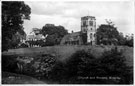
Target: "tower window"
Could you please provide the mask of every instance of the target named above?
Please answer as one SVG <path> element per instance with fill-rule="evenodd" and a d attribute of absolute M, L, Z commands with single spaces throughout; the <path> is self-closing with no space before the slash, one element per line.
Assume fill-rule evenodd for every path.
<path fill-rule="evenodd" d="M 92 28 L 91 29 L 92 31 Z"/>
<path fill-rule="evenodd" d="M 92 33 L 90 33 L 90 39 L 92 39 Z"/>
<path fill-rule="evenodd" d="M 89 21 L 89 25 L 92 26 L 93 26 L 93 21 Z"/>
<path fill-rule="evenodd" d="M 83 21 L 83 26 L 86 26 L 86 21 Z"/>
<path fill-rule="evenodd" d="M 96 34 L 94 34 L 94 37 L 96 37 Z"/>

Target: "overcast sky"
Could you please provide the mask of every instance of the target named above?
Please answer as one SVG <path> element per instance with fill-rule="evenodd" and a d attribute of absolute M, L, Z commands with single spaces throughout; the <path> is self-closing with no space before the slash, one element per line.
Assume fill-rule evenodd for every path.
<path fill-rule="evenodd" d="M 39 28 L 41 29 L 44 25 L 48 23 L 57 25 L 61 25 L 64 26 L 70 33 L 73 29 L 74 32 L 79 31 L 80 31 L 81 27 L 80 28 L 81 17 L 86 16 L 94 16 L 96 17 L 97 27 L 102 24 L 106 24 L 105 19 L 111 19 L 120 32 L 127 33 L 133 33 L 134 31 L 134 26 L 133 28 L 134 22 L 134 14 L 133 9 L 134 5 L 133 3 L 128 1 L 124 1 L 120 2 L 121 1 L 116 1 L 106 2 L 108 1 L 103 2 L 95 1 L 80 2 L 75 1 L 65 2 L 59 1 L 61 2 L 52 2 L 42 1 L 38 2 L 34 1 L 25 1 L 25 3 L 29 5 L 31 9 L 31 19 L 29 20 L 25 20 L 24 25 L 25 31 L 28 35 L 32 29 L 33 28 Z"/>

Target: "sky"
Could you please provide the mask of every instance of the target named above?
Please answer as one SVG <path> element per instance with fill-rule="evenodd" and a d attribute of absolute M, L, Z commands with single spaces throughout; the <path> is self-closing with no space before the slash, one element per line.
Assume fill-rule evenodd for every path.
<path fill-rule="evenodd" d="M 55 24 L 56 26 L 61 25 L 65 27 L 70 33 L 73 29 L 73 31 L 76 32 L 81 30 L 81 17 L 86 16 L 94 16 L 96 19 L 97 28 L 102 24 L 106 24 L 105 18 L 106 19 L 111 19 L 111 20 L 115 25 L 116 28 L 117 26 L 118 31 L 123 33 L 126 34 L 131 33 L 129 34 L 134 33 L 134 3 L 130 1 L 110 1 L 112 2 L 106 1 L 62 1 L 25 1 L 26 4 L 30 6 L 31 10 L 31 15 L 30 13 L 31 19 L 29 20 L 25 20 L 24 23 L 25 32 L 28 34 L 32 31 L 32 28 L 40 28 L 40 29 L 46 24 Z"/>

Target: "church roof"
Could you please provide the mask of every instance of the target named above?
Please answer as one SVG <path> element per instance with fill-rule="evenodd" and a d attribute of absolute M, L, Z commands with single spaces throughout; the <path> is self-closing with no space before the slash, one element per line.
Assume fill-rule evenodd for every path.
<path fill-rule="evenodd" d="M 78 32 L 69 33 L 70 36 L 75 36 L 80 35 L 81 32 L 80 31 Z"/>
<path fill-rule="evenodd" d="M 66 38 L 77 37 L 75 36 L 80 36 L 80 32 L 73 32 L 75 33 L 70 33 L 66 35 Z"/>
<path fill-rule="evenodd" d="M 78 40 L 80 35 L 81 35 L 81 34 L 80 30 L 79 32 L 70 33 L 64 36 L 61 42 L 62 45 L 65 41 L 69 41 Z"/>

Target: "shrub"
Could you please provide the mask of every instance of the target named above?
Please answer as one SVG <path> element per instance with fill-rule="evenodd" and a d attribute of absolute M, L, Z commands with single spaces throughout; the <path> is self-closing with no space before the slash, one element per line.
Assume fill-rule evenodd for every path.
<path fill-rule="evenodd" d="M 81 63 L 78 65 L 80 69 L 78 72 L 81 72 L 81 76 L 84 77 L 93 77 L 91 76 L 98 77 L 96 76 L 101 77 L 107 77 L 107 78 L 111 77 L 115 77 L 116 78 L 117 76 L 117 79 L 109 79 L 105 80 L 99 79 L 100 80 L 96 79 L 94 81 L 98 82 L 96 83 L 106 84 L 104 83 L 113 84 L 129 84 L 133 83 L 133 79 L 132 78 L 133 76 L 132 71 L 132 67 L 128 67 L 126 63 L 125 64 L 126 59 L 122 54 L 122 53 L 120 50 L 119 52 L 116 46 L 115 48 L 113 48 L 109 51 L 105 51 L 100 58 L 92 59 L 90 60 L 88 59 L 82 63 Z M 85 83 L 93 83 L 93 81 L 91 80 L 84 80 Z M 84 57 L 87 58 L 87 57 L 88 56 Z"/>
<path fill-rule="evenodd" d="M 83 70 L 80 68 L 83 68 L 85 65 L 86 64 L 92 59 L 94 59 L 94 56 L 92 54 L 85 52 L 87 51 L 81 50 L 79 51 L 78 51 L 71 56 L 66 63 L 58 62 L 57 63 L 54 67 L 53 70 L 52 69 L 50 76 L 51 74 L 51 79 L 54 80 L 59 81 L 59 83 L 74 83 L 73 79 L 74 80 L 77 80 L 78 76 L 79 76 L 81 75 Z"/>
<path fill-rule="evenodd" d="M 17 68 L 17 61 L 16 60 L 17 56 L 13 55 L 2 55 L 2 71 L 4 71 L 15 72 Z"/>
<path fill-rule="evenodd" d="M 36 71 L 42 75 L 40 76 L 46 76 L 44 77 L 49 78 L 48 73 L 49 75 L 49 73 L 52 69 L 55 63 L 56 59 L 54 56 L 47 54 L 46 54 L 42 55 L 42 56 L 39 60 L 40 63 L 39 66 Z"/>
<path fill-rule="evenodd" d="M 70 83 L 75 84 L 73 83 L 88 84 L 132 84 L 133 82 L 133 75 L 132 68 L 128 67 L 125 62 L 126 60 L 124 56 L 123 57 L 122 52 L 118 51 L 117 47 L 114 48 L 108 51 L 105 51 L 100 58 L 95 58 L 91 53 L 84 50 L 82 50 L 78 51 L 72 55 L 70 59 L 65 63 L 58 62 L 53 68 L 50 75 L 54 77 L 50 77 L 53 79 L 60 82 L 61 83 Z M 108 77 L 106 78 L 113 77 L 118 79 L 105 79 L 107 80 L 101 79 L 88 79 L 91 77 Z M 85 78 L 88 77 L 87 79 L 82 79 Z M 78 77 L 82 77 L 81 79 Z"/>
<path fill-rule="evenodd" d="M 54 65 L 56 60 L 55 56 L 53 56 L 49 54 L 44 54 L 40 56 L 36 58 L 35 58 L 29 63 L 24 65 L 24 69 L 23 72 L 27 75 L 28 75 L 42 79 L 40 78 L 49 78 L 48 73 L 49 75 L 49 73 L 52 69 Z"/>
<path fill-rule="evenodd" d="M 110 50 L 112 51 L 105 51 L 101 57 L 102 58 L 98 59 L 100 61 L 99 65 L 100 63 L 102 70 L 103 68 L 105 72 L 106 71 L 107 74 L 104 75 L 109 76 L 116 76 L 121 78 L 119 82 L 121 84 L 129 84 L 133 83 L 132 80 L 133 82 L 132 78 L 133 74 L 132 73 L 132 67 L 128 67 L 126 63 L 124 62 L 126 62 L 126 58 L 122 55 L 122 51 L 118 51 L 117 47 L 114 48 Z"/>
<path fill-rule="evenodd" d="M 66 68 L 66 65 L 60 61 L 57 61 L 53 68 L 51 69 L 53 70 L 49 72 L 49 79 L 52 81 L 58 81 L 60 83 L 64 83 L 65 79 L 67 82 L 67 76 L 68 68 Z"/>
<path fill-rule="evenodd" d="M 71 56 L 72 58 L 68 60 L 66 66 L 69 70 L 69 76 L 77 76 L 83 71 L 82 67 L 83 68 L 92 60 L 96 58 L 92 55 L 92 54 L 85 51 L 85 50 L 82 50 L 78 51 Z M 84 74 L 86 74 L 85 72 Z"/>
<path fill-rule="evenodd" d="M 21 56 L 2 56 L 2 71 L 6 71 L 11 72 L 24 74 L 26 75 L 35 77 L 40 78 L 49 78 L 48 73 L 49 75 L 49 73 L 52 69 L 54 65 L 56 60 L 55 56 L 53 56 L 49 54 L 44 54 L 36 58 Z M 22 68 L 20 71 L 18 65 L 23 67 Z"/>

